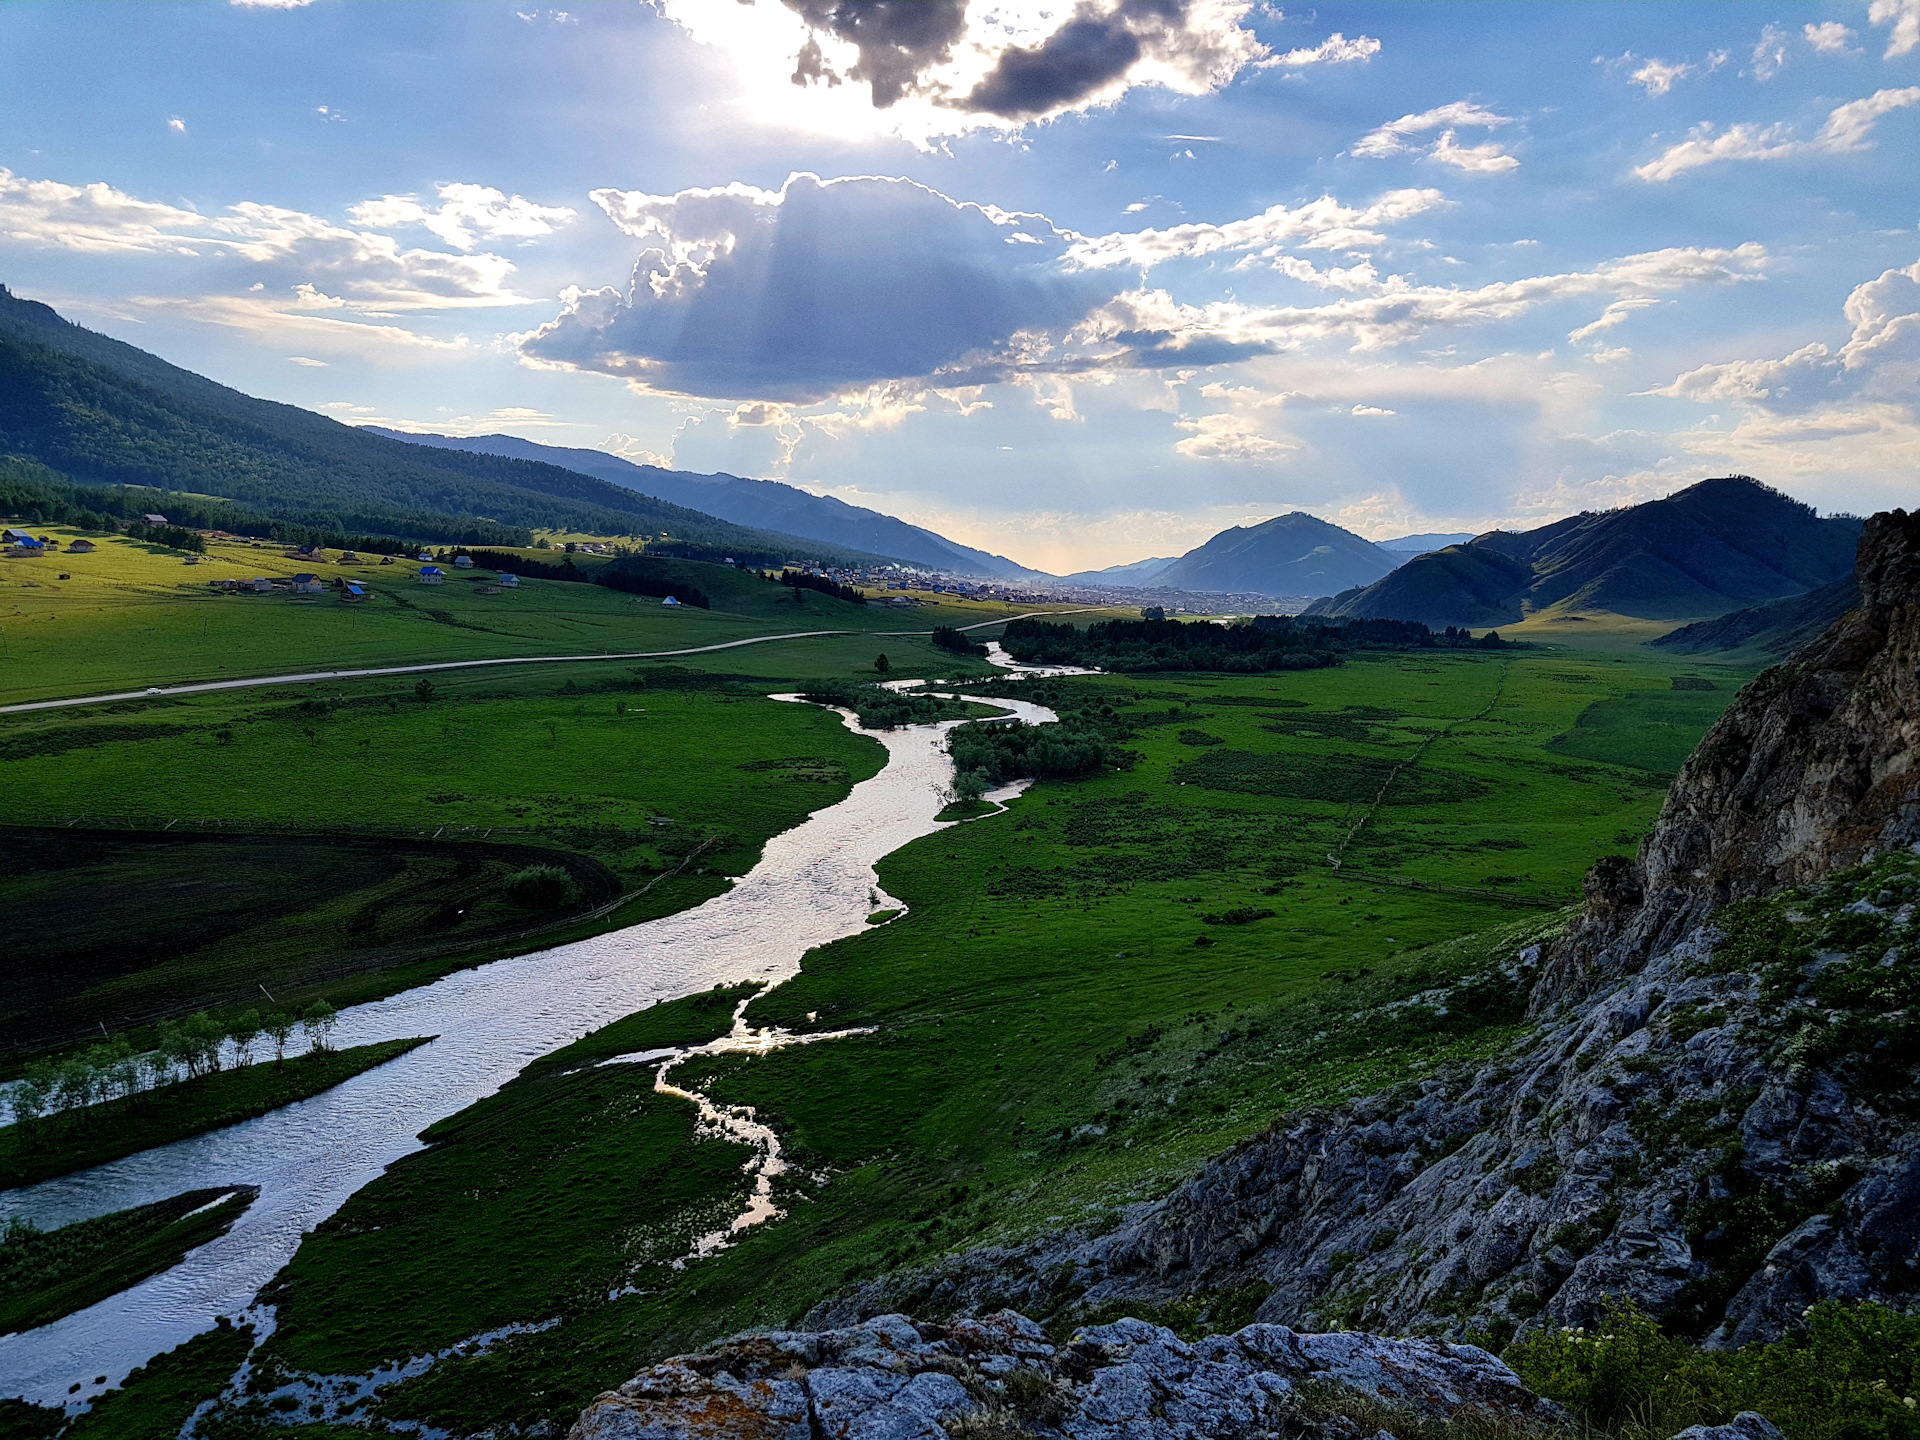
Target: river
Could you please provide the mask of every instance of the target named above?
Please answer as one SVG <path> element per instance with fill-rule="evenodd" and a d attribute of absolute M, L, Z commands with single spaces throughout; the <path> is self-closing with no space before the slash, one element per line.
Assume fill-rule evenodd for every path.
<path fill-rule="evenodd" d="M 340 1048 L 417 1034 L 439 1039 L 308 1100 L 228 1128 L 0 1196 L 0 1220 L 21 1215 L 45 1229 L 211 1185 L 258 1184 L 261 1195 L 227 1235 L 191 1253 L 175 1268 L 50 1325 L 0 1339 L 0 1393 L 50 1405 L 89 1397 L 122 1381 L 130 1369 L 208 1328 L 219 1314 L 239 1315 L 294 1252 L 303 1236 L 395 1160 L 420 1147 L 417 1132 L 491 1094 L 532 1060 L 649 1004 L 730 983 L 789 979 L 809 949 L 862 930 L 871 910 L 900 903 L 877 893 L 876 861 L 910 841 L 944 827 L 935 820 L 953 772 L 942 742 L 951 722 L 869 733 L 889 751 L 886 766 L 840 801 L 769 841 L 759 862 L 726 893 L 689 910 L 578 942 L 461 971 L 430 984 L 341 1012 L 332 1043 Z M 1025 701 L 993 700 L 1027 724 L 1052 720 L 1052 712 Z"/>

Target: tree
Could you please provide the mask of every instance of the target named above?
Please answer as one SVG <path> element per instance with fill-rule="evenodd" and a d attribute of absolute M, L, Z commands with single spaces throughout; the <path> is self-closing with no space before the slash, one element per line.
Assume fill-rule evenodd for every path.
<path fill-rule="evenodd" d="M 9 1094 L 15 1122 L 30 1125 L 45 1114 L 52 1096 L 54 1080 L 54 1067 L 44 1061 L 28 1066 Z"/>
<path fill-rule="evenodd" d="M 224 1028 L 203 1010 L 190 1017 L 181 1028 L 189 1051 L 188 1068 L 191 1075 L 217 1072 L 220 1068 L 220 1053 L 226 1037 Z"/>
<path fill-rule="evenodd" d="M 274 1045 L 276 1063 L 283 1062 L 286 1048 L 296 1024 L 294 1018 L 285 1012 L 275 1011 L 267 1014 L 261 1022 L 262 1028 Z"/>
<path fill-rule="evenodd" d="M 956 801 L 967 803 L 978 802 L 991 787 L 991 780 L 982 770 L 970 770 L 957 773 L 953 788 Z"/>
<path fill-rule="evenodd" d="M 337 1010 L 322 998 L 307 1007 L 302 1017 L 302 1024 L 309 1041 L 310 1052 L 325 1051 L 330 1048 L 329 1043 L 331 1033 L 337 1021 Z"/>
<path fill-rule="evenodd" d="M 423 677 L 415 684 L 414 691 L 417 700 L 424 704 L 432 703 L 435 693 L 435 688 L 430 680 Z"/>
<path fill-rule="evenodd" d="M 251 1047 L 261 1032 L 261 1020 L 257 1010 L 249 1009 L 240 1013 L 229 1023 L 227 1033 L 234 1046 L 236 1065 L 251 1064 Z"/>
<path fill-rule="evenodd" d="M 873 668 L 879 673 L 885 674 L 889 672 L 891 667 L 890 662 L 885 654 L 881 653 L 876 658 Z"/>
<path fill-rule="evenodd" d="M 96 1092 L 97 1080 L 94 1068 L 85 1057 L 77 1055 L 60 1062 L 55 1073 L 53 1092 L 55 1101 L 61 1109 L 81 1109 L 91 1104 Z"/>

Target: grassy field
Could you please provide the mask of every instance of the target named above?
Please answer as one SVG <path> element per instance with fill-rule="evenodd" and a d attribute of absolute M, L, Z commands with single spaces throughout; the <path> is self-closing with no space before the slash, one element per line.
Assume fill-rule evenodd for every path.
<path fill-rule="evenodd" d="M 29 1185 L 249 1119 L 322 1092 L 430 1041 L 431 1036 L 387 1041 L 335 1051 L 320 1051 L 218 1071 L 166 1086 L 0 1128 L 0 1190 Z"/>
<path fill-rule="evenodd" d="M 22 1051 L 98 1029 L 138 1028 L 163 1015 L 261 1004 L 263 984 L 281 1006 L 365 999 L 471 958 L 510 951 L 507 936 L 548 925 L 529 945 L 551 943 L 564 916 L 623 893 L 636 898 L 595 922 L 604 930 L 705 900 L 754 863 L 764 843 L 879 769 L 883 751 L 820 708 L 767 700 L 778 685 L 658 666 L 598 665 L 569 676 L 554 670 L 455 672 L 423 703 L 409 683 L 363 681 L 295 691 L 245 691 L 42 713 L 0 719 L 0 783 L 9 795 L 8 819 L 44 828 L 0 833 L 0 900 L 21 917 L 15 964 L 0 981 L 0 1044 Z M 519 910 L 499 894 L 504 876 L 544 858 L 575 870 L 581 900 L 556 918 Z M 45 829 L 75 822 L 94 831 L 83 841 Z M 101 834 L 103 815 L 139 833 Z"/>
<path fill-rule="evenodd" d="M 341 564 L 336 551 L 324 562 L 287 556 L 279 546 L 215 540 L 195 565 L 179 552 L 121 538 L 94 537 L 95 553 L 0 560 L 0 703 L 316 668 L 346 668 L 520 655 L 579 655 L 703 646 L 770 633 L 836 629 L 870 632 L 929 629 L 936 624 L 971 624 L 1009 614 L 1011 607 L 926 594 L 916 606 L 857 605 L 815 592 L 794 591 L 740 570 L 682 562 L 714 608 L 664 608 L 659 601 L 588 584 L 531 579 L 489 595 L 491 572 L 455 571 L 438 587 L 418 583 L 415 562 Z M 319 595 L 214 593 L 209 581 L 283 578 L 312 572 L 329 587 L 337 576 L 365 586 L 368 599 L 344 605 L 330 589 Z M 893 641 L 859 645 L 863 665 Z M 44 532 L 64 544 L 81 533 L 53 525 Z M 528 551 L 528 555 L 553 564 L 561 555 Z M 581 555 L 583 572 L 604 562 Z"/>
<path fill-rule="evenodd" d="M 253 1187 L 193 1190 L 150 1204 L 42 1232 L 30 1229 L 0 1232 L 0 1335 L 40 1326 L 98 1302 L 178 1263 L 187 1252 L 226 1233 L 258 1194 Z"/>
<path fill-rule="evenodd" d="M 1538 648 L 1507 655 L 1457 652 L 1361 655 L 1339 668 L 1267 677 L 1101 677 L 1035 684 L 1023 691 L 1064 711 L 1111 709 L 1131 722 L 1136 765 L 1085 782 L 1037 785 L 1003 814 L 924 838 L 882 862 L 881 881 L 909 913 L 808 956 L 802 975 L 752 1004 L 750 1018 L 803 1030 L 873 1026 L 873 1035 L 683 1067 L 675 1078 L 773 1121 L 798 1168 L 783 1194 L 788 1217 L 681 1271 L 622 1236 L 663 1234 L 656 1218 L 613 1225 L 598 1207 L 628 1203 L 626 1188 L 581 1182 L 616 1153 L 649 1175 L 677 1163 L 710 1179 L 697 1208 L 725 1200 L 739 1150 L 668 1125 L 643 1067 L 564 1072 L 556 1060 L 439 1131 L 446 1142 L 404 1160 L 343 1210 L 284 1272 L 272 1357 L 293 1370 L 364 1371 L 395 1354 L 403 1336 L 464 1334 L 470 1285 L 481 1287 L 486 1321 L 560 1316 L 561 1326 L 437 1368 L 389 1394 L 380 1413 L 447 1426 L 557 1418 L 647 1360 L 746 1325 L 786 1323 L 850 1282 L 956 1248 L 1099 1218 L 1171 1185 L 1200 1161 L 1297 1106 L 1387 1086 L 1500 1048 L 1518 1034 L 1517 984 L 1489 971 L 1559 924 L 1594 858 L 1631 849 L 1657 813 L 1664 783 L 1646 769 L 1581 760 L 1549 748 L 1598 704 L 1667 686 L 1684 670 L 1628 648 Z M 725 1029 L 722 1004 L 647 1014 L 581 1043 L 584 1060 Z M 516 1244 L 552 1261 L 500 1268 L 494 1243 L 507 1214 L 537 1216 Z M 1381 1006 L 1451 985 L 1447 1018 Z M 1742 678 L 1719 671 L 1721 691 L 1676 693 L 1724 704 Z M 379 1316 L 355 1331 L 330 1322 L 343 1312 Z M 559 1161 L 559 1116 L 581 1170 Z M 617 1273 L 639 1292 L 604 1298 Z"/>

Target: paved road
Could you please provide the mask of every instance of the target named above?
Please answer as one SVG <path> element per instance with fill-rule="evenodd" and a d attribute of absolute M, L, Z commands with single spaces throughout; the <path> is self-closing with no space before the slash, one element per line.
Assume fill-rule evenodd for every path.
<path fill-rule="evenodd" d="M 173 696 L 249 688 L 424 673 L 456 669 L 513 665 L 590 662 L 673 657 L 707 653 L 778 641 L 866 634 L 923 635 L 932 631 L 884 632 L 825 630 L 760 636 L 703 646 L 648 652 L 608 652 L 580 655 L 502 657 L 371 668 L 309 671 L 270 676 L 216 680 L 84 696 L 1 705 L 0 714 L 21 713 L 144 698 Z M 1027 617 L 1021 614 L 960 627 L 970 631 Z M 1080 612 L 1036 612 L 1032 614 Z"/>

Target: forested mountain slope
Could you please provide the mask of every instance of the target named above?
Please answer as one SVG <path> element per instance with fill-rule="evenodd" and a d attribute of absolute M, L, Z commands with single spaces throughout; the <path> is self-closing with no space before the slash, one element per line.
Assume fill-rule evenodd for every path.
<path fill-rule="evenodd" d="M 777 481 L 747 478 L 724 473 L 704 474 L 639 464 L 599 450 L 549 446 L 502 433 L 462 438 L 369 427 L 393 439 L 439 449 L 547 462 L 728 521 L 883 555 L 935 570 L 994 578 L 1015 578 L 1035 573 L 1006 558 L 965 546 L 892 516 Z"/>
<path fill-rule="evenodd" d="M 1846 578 L 1862 522 L 1851 517 L 1820 518 L 1813 508 L 1744 476 L 1702 481 L 1663 499 L 1612 511 L 1584 513 L 1523 533 L 1497 531 L 1411 560 L 1377 583 L 1321 601 L 1310 613 L 1418 620 L 1431 626 L 1511 624 L 1548 607 L 1609 612 L 1648 619 L 1692 619 L 1810 591 Z"/>
<path fill-rule="evenodd" d="M 568 528 L 592 533 L 665 535 L 694 546 L 789 556 L 851 557 L 858 552 L 741 527 L 553 465 L 481 454 L 428 451 L 360 430 L 300 408 L 247 396 L 121 342 L 71 324 L 45 305 L 20 299 L 0 286 L 0 453 L 27 456 L 83 483 L 142 485 L 223 497 L 338 530 L 414 534 L 430 515 L 480 516 L 508 527 Z"/>

